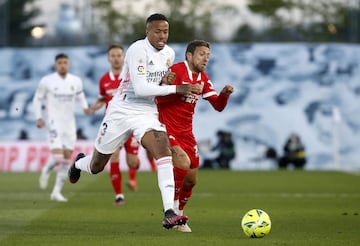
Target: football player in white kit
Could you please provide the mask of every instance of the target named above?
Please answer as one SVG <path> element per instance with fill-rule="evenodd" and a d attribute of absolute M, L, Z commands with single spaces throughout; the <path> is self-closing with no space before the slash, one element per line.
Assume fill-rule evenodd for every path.
<path fill-rule="evenodd" d="M 200 93 L 200 85 L 160 85 L 163 83 L 174 80 L 174 74 L 168 70 L 175 57 L 175 51 L 166 44 L 169 33 L 169 24 L 167 18 L 161 14 L 153 14 L 146 20 L 146 38 L 135 42 L 127 49 L 124 65 L 121 76 L 123 81 L 108 107 L 107 111 L 99 129 L 95 144 L 93 155 L 89 156 L 79 153 L 75 162 L 69 170 L 69 179 L 71 183 L 75 183 L 79 180 L 81 171 L 93 174 L 102 172 L 112 153 L 127 140 L 131 133 L 155 158 L 157 166 L 158 184 L 161 194 L 165 216 L 162 223 L 164 228 L 169 229 L 177 225 L 185 224 L 188 218 L 175 214 L 173 209 L 174 197 L 174 182 L 172 154 L 164 125 L 159 122 L 157 108 L 154 100 L 154 96 L 173 94 L 177 93 L 186 95 Z"/>
<path fill-rule="evenodd" d="M 40 82 L 37 88 L 33 99 L 33 103 L 36 119 L 36 124 L 38 128 L 42 128 L 46 126 L 50 152 L 50 156 L 48 161 L 42 169 L 40 179 L 40 189 L 46 189 L 51 170 L 57 166 L 57 174 L 55 184 L 49 199 L 60 202 L 65 202 L 68 200 L 60 193 L 63 187 L 67 177 L 67 172 L 73 150 L 75 146 L 76 138 L 75 105 L 75 99 L 80 102 L 85 114 L 90 114 L 91 110 L 88 108 L 88 104 L 84 94 L 82 81 L 78 76 L 68 73 L 70 64 L 68 56 L 64 52 L 55 56 L 55 68 L 56 72 L 43 77 Z M 42 114 L 42 102 L 46 97 L 46 124 L 43 119 Z"/>

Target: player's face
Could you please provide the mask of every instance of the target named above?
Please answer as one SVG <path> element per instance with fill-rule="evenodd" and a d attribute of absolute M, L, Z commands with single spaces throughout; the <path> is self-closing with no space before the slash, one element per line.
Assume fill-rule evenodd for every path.
<path fill-rule="evenodd" d="M 169 33 L 169 25 L 167 21 L 159 20 L 157 20 L 147 24 L 146 30 L 146 34 L 149 41 L 152 46 L 158 50 L 162 50 L 167 42 Z"/>
<path fill-rule="evenodd" d="M 57 72 L 60 76 L 65 77 L 69 69 L 70 64 L 68 59 L 66 58 L 60 58 L 55 61 L 55 68 Z"/>
<path fill-rule="evenodd" d="M 112 48 L 108 53 L 108 60 L 111 65 L 111 68 L 115 70 L 118 70 L 122 68 L 124 61 L 124 53 L 122 49 L 120 48 Z"/>
<path fill-rule="evenodd" d="M 207 47 L 203 46 L 199 46 L 195 48 L 194 54 L 191 54 L 189 51 L 187 54 L 187 59 L 189 66 L 190 70 L 195 73 L 199 73 L 205 70 L 209 60 L 210 56 L 210 49 Z"/>

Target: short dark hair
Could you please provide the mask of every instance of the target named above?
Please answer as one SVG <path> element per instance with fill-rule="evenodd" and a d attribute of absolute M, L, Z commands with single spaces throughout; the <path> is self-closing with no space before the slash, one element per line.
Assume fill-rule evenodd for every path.
<path fill-rule="evenodd" d="M 168 20 L 165 15 L 157 13 L 151 15 L 147 18 L 146 23 L 146 24 L 151 23 L 153 21 L 158 21 L 160 20 L 168 22 Z"/>
<path fill-rule="evenodd" d="M 55 61 L 57 61 L 59 59 L 64 58 L 69 59 L 68 55 L 64 53 L 60 53 L 55 56 Z"/>
<path fill-rule="evenodd" d="M 116 48 L 120 48 L 118 49 L 124 50 L 123 46 L 119 44 L 113 44 L 109 45 L 109 46 L 107 50 L 107 52 L 108 54 L 110 50 Z"/>
<path fill-rule="evenodd" d="M 185 60 L 186 58 L 186 53 L 191 52 L 189 53 L 194 54 L 194 52 L 197 46 L 198 47 L 202 46 L 206 47 L 210 49 L 210 43 L 206 41 L 202 40 L 195 40 L 188 43 L 187 48 L 185 54 Z"/>

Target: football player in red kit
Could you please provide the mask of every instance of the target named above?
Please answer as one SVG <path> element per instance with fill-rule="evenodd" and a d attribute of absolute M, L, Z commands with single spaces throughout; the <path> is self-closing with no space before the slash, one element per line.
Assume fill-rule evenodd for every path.
<path fill-rule="evenodd" d="M 197 83 L 202 85 L 202 92 L 197 95 L 182 95 L 176 94 L 158 97 L 155 99 L 158 107 L 160 121 L 166 125 L 167 132 L 173 152 L 175 187 L 174 208 L 179 215 L 183 215 L 183 211 L 184 207 L 191 197 L 192 191 L 197 181 L 197 174 L 199 166 L 199 156 L 196 141 L 193 132 L 193 117 L 196 103 L 200 95 L 211 104 L 215 110 L 222 111 L 226 106 L 230 95 L 233 91 L 233 87 L 229 85 L 224 86 L 219 95 L 216 92 L 211 81 L 205 71 L 210 55 L 210 43 L 200 40 L 196 40 L 189 43 L 187 47 L 185 56 L 186 60 L 173 65 L 170 70 L 176 74 L 176 78 L 172 85 L 193 84 Z M 182 232 L 192 232 L 188 224 L 178 225 L 178 230 Z"/>
<path fill-rule="evenodd" d="M 122 70 L 124 61 L 124 50 L 122 46 L 118 45 L 111 45 L 108 49 L 108 60 L 111 65 L 110 71 L 104 74 L 99 81 L 99 99 L 90 107 L 94 112 L 100 109 L 105 104 L 107 108 L 110 101 L 117 90 L 121 82 L 120 74 Z M 129 169 L 129 180 L 127 183 L 130 189 L 135 191 L 137 189 L 136 172 L 139 166 L 139 160 L 138 156 L 139 144 L 132 134 L 124 145 L 126 153 L 126 159 Z M 124 195 L 122 189 L 122 176 L 119 164 L 119 156 L 120 148 L 110 157 L 110 175 L 111 181 L 115 194 L 115 205 L 120 206 L 124 204 Z M 153 159 L 149 159 L 153 171 L 156 166 Z"/>

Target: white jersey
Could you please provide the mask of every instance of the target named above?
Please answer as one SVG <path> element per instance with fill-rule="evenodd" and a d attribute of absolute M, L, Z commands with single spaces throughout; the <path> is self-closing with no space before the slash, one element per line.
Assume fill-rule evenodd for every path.
<path fill-rule="evenodd" d="M 166 45 L 162 50 L 155 49 L 150 43 L 147 38 L 133 43 L 127 50 L 124 62 L 124 66 L 121 74 L 122 82 L 118 90 L 111 103 L 117 105 L 122 104 L 122 107 L 135 107 L 138 105 L 145 110 L 156 110 L 156 106 L 154 100 L 155 96 L 166 95 L 176 93 L 176 86 L 169 85 L 161 86 L 159 85 L 162 77 L 167 73 L 175 58 L 175 53 L 173 49 Z"/>
<path fill-rule="evenodd" d="M 175 57 L 175 53 L 173 49 L 166 45 L 162 50 L 155 49 L 146 38 L 133 43 L 127 50 L 121 75 L 122 81 L 116 94 L 110 102 L 102 123 L 99 129 L 97 138 L 95 142 L 95 147 L 100 153 L 107 154 L 114 153 L 116 149 L 123 145 L 132 133 L 140 143 L 144 134 L 151 129 L 158 131 L 166 131 L 165 126 L 159 121 L 157 108 L 154 100 L 155 96 L 167 95 L 176 93 L 176 85 L 159 85 L 162 78 L 168 71 L 173 62 Z"/>
<path fill-rule="evenodd" d="M 46 99 L 45 103 L 46 109 L 46 116 L 48 127 L 55 128 L 59 130 L 64 130 L 68 129 L 70 131 L 75 129 L 75 98 L 81 103 L 82 108 L 89 108 L 83 90 L 83 85 L 81 79 L 77 76 L 68 73 L 64 79 L 56 72 L 42 78 L 37 88 L 33 101 L 36 119 L 42 118 L 42 102 L 45 97 Z"/>

